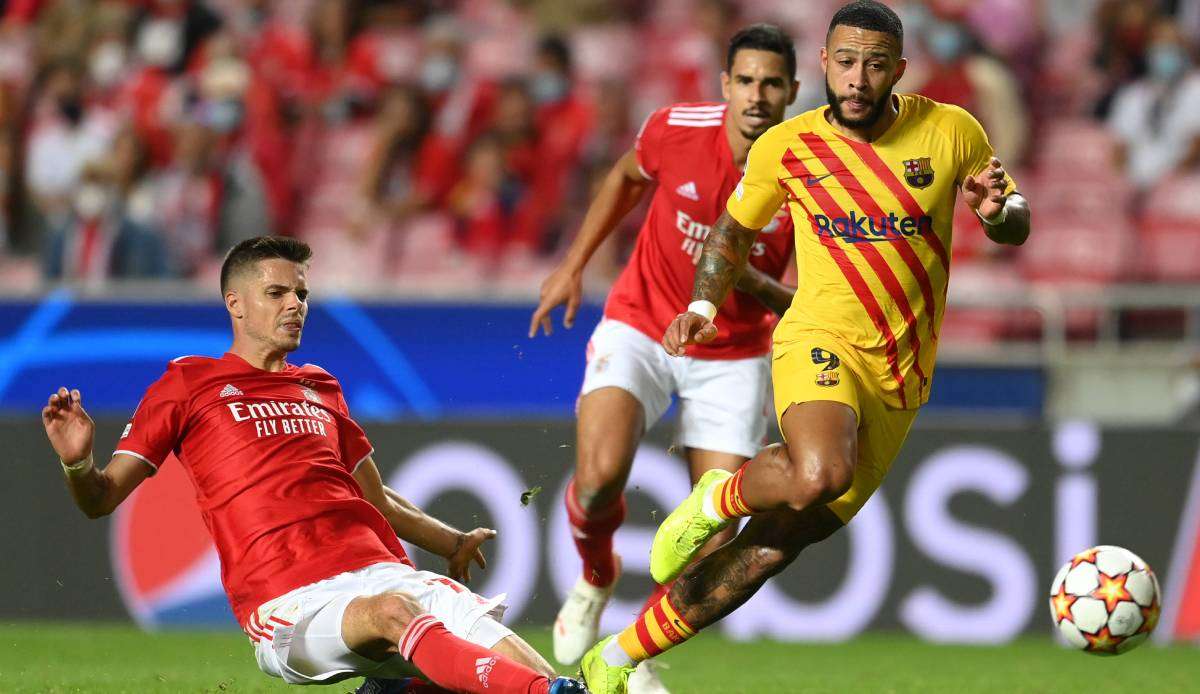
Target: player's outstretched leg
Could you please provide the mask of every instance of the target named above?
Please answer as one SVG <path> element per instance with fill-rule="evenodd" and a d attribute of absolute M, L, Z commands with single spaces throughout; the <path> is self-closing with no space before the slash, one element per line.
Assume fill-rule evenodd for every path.
<path fill-rule="evenodd" d="M 697 482 L 688 498 L 665 519 L 656 533 L 651 549 L 650 570 L 655 582 L 666 583 L 680 575 L 708 540 L 735 519 L 777 509 L 788 508 L 798 511 L 828 503 L 842 496 L 851 486 L 857 454 L 857 417 L 853 409 L 843 403 L 830 401 L 813 401 L 790 405 L 781 420 L 781 427 L 789 444 L 778 444 L 765 448 L 733 475 L 717 470 L 709 471 Z"/>
<path fill-rule="evenodd" d="M 613 535 L 625 518 L 624 489 L 645 424 L 644 410 L 639 401 L 627 391 L 613 386 L 589 392 L 580 399 L 577 430 L 577 456 L 575 476 L 568 486 L 565 502 L 574 542 L 582 561 L 582 574 L 568 595 L 556 618 L 553 630 L 554 657 L 562 664 L 576 664 L 585 650 L 597 639 L 600 618 L 613 593 L 620 569 L 619 560 L 613 552 Z"/>
<path fill-rule="evenodd" d="M 356 598 L 347 605 L 342 621 L 342 640 L 350 649 L 369 659 L 382 662 L 398 654 L 411 663 L 434 685 L 449 691 L 485 694 L 572 694 L 585 691 L 576 681 L 557 677 L 542 658 L 524 658 L 525 650 L 500 646 L 489 649 L 453 635 L 440 620 L 425 611 L 416 599 L 406 593 L 393 592 Z M 518 658 L 528 661 L 525 665 Z"/>
<path fill-rule="evenodd" d="M 766 581 L 790 564 L 804 547 L 823 540 L 843 526 L 842 521 L 823 505 L 802 511 L 783 509 L 755 515 L 734 539 L 687 568 L 660 604 L 617 635 L 602 640 L 583 656 L 582 676 L 590 691 L 600 694 L 623 694 L 628 691 L 627 681 L 637 664 L 689 639 L 699 630 L 719 620 L 747 601 Z"/>
<path fill-rule="evenodd" d="M 366 678 L 363 683 L 356 689 L 354 694 L 450 694 L 451 690 L 447 690 L 416 677 L 408 677 L 401 679 Z M 551 681 L 548 694 L 588 694 L 586 687 L 581 681 L 565 677 L 556 677 Z"/>

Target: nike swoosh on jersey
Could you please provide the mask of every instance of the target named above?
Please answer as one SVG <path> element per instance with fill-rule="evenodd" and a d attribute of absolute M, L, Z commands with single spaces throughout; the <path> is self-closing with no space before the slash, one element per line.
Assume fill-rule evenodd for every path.
<path fill-rule="evenodd" d="M 806 187 L 811 187 L 815 185 L 824 179 L 835 174 L 829 173 L 818 177 L 813 177 L 811 176 L 807 177 L 805 183 Z"/>

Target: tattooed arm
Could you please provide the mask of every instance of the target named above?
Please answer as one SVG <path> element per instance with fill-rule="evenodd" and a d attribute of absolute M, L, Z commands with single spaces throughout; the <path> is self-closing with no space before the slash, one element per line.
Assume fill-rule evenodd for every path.
<path fill-rule="evenodd" d="M 696 273 L 692 296 L 693 301 L 709 301 L 715 306 L 720 306 L 728 294 L 733 289 L 744 269 L 758 230 L 742 226 L 726 211 L 715 224 L 706 239 Z M 686 345 L 707 343 L 716 338 L 717 329 L 714 323 L 705 316 L 690 311 L 679 314 L 665 332 L 662 342 L 665 350 L 673 356 L 684 356 Z"/>

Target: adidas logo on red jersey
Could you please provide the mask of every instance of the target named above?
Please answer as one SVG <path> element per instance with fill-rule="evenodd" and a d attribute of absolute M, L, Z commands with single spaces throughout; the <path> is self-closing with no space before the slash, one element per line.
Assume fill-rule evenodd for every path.
<path fill-rule="evenodd" d="M 689 181 L 686 183 L 681 185 L 675 189 L 675 193 L 687 199 L 694 201 L 699 201 L 700 197 L 696 185 L 694 181 Z"/>
<path fill-rule="evenodd" d="M 219 397 L 223 398 L 233 396 L 244 396 L 243 392 L 239 389 L 231 384 L 226 384 L 219 394 Z"/>

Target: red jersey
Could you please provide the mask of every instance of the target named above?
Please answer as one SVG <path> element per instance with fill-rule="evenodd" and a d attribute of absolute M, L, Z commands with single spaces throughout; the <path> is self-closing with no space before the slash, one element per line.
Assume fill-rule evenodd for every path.
<path fill-rule="evenodd" d="M 352 473 L 373 451 L 362 429 L 351 419 L 337 379 L 314 365 L 288 366 L 280 373 L 261 370 L 229 352 L 220 359 L 190 356 L 172 360 L 163 376 L 148 388 L 115 452 L 133 455 L 156 469 L 174 451 L 193 483 L 201 513 L 220 557 L 223 586 L 239 624 L 261 604 L 304 585 L 379 562 L 410 562 L 393 529 L 380 512 L 365 499 Z"/>
<path fill-rule="evenodd" d="M 690 303 L 695 273 L 705 237 L 724 211 L 726 202 L 743 174 L 735 164 L 725 130 L 725 104 L 719 103 L 678 104 L 655 112 L 646 120 L 636 139 L 635 152 L 643 174 L 658 184 L 629 262 L 617 280 L 607 300 L 604 316 L 627 323 L 658 342 L 670 322 Z M 748 294 L 734 290 L 723 304 L 716 321 L 719 336 L 711 343 L 688 347 L 689 356 L 702 359 L 741 359 L 768 353 L 776 315 Z M 792 223 L 784 208 L 762 231 L 751 252 L 750 264 L 778 279 L 789 267 L 794 245 Z"/>

